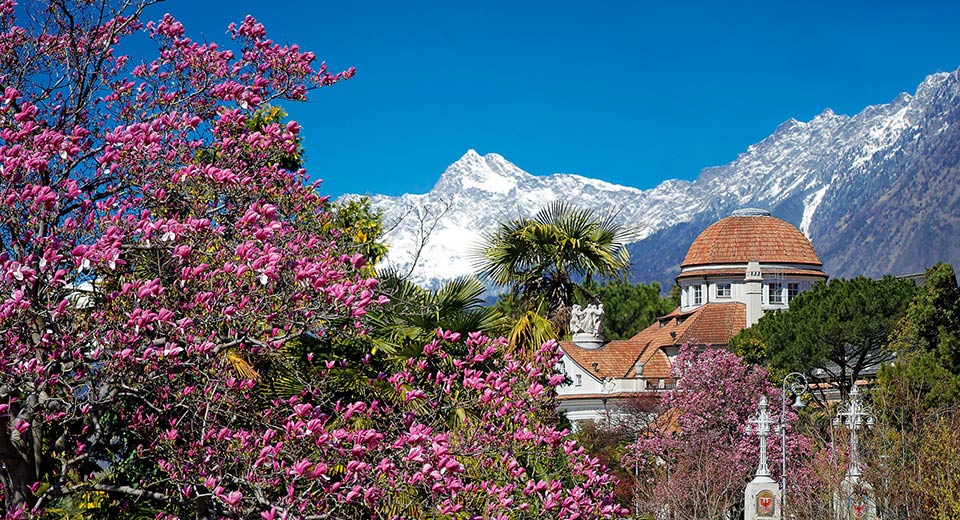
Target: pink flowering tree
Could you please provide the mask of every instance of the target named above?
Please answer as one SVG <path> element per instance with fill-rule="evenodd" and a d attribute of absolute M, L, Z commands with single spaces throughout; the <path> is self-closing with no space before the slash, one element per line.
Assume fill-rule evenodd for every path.
<path fill-rule="evenodd" d="M 499 354 L 505 342 L 474 334 L 464 339 L 457 333 L 439 332 L 436 340 L 425 346 L 424 355 L 394 374 L 382 377 L 398 398 L 394 402 L 329 400 L 336 392 L 336 379 L 322 377 L 339 366 L 336 362 L 320 362 L 314 387 L 277 401 L 258 417 L 261 407 L 245 403 L 255 422 L 234 422 L 204 436 L 206 410 L 198 410 L 150 446 L 165 475 L 180 492 L 180 499 L 208 503 L 219 515 L 248 518 L 258 513 L 264 519 L 324 517 L 351 518 L 462 518 L 610 518 L 624 513 L 613 500 L 613 482 L 596 459 L 589 458 L 555 423 L 554 388 L 563 380 L 550 369 L 559 358 L 557 343 L 548 343 L 533 354 L 533 362 Z M 449 351 L 466 351 L 451 360 Z"/>
<path fill-rule="evenodd" d="M 463 517 L 599 518 L 621 513 L 610 499 L 611 478 L 554 426 L 555 344 L 517 358 L 499 355 L 500 341 L 443 333 L 398 372 L 370 374 L 369 383 L 388 388 L 388 400 L 351 400 L 326 376 L 346 363 L 291 355 L 293 339 L 363 333 L 367 307 L 384 303 L 364 258 L 330 222 L 326 201 L 289 160 L 297 153 L 299 125 L 269 120 L 249 124 L 273 100 L 303 100 L 309 91 L 351 77 L 353 70 L 332 74 L 309 52 L 268 40 L 264 27 L 251 18 L 229 27 L 230 46 L 191 41 L 178 21 L 166 14 L 159 22 L 140 22 L 146 2 L 52 0 L 20 7 L 0 0 L 0 337 L 0 514 L 11 519 L 46 515 L 116 517 L 146 508 L 152 516 L 192 518 Z M 141 32 L 156 44 L 157 56 L 143 61 L 121 54 L 122 41 Z"/>
<path fill-rule="evenodd" d="M 759 447 L 756 437 L 747 434 L 745 428 L 750 418 L 756 416 L 760 395 L 766 395 L 770 403 L 780 403 L 780 390 L 771 385 L 763 368 L 746 364 L 738 356 L 725 350 L 697 348 L 686 344 L 675 359 L 672 370 L 678 381 L 676 388 L 664 396 L 664 408 L 670 410 L 651 425 L 649 432 L 630 447 L 623 465 L 636 469 L 639 507 L 654 516 L 671 510 L 686 518 L 718 518 L 741 507 L 745 485 L 753 476 L 759 461 Z M 798 468 L 797 462 L 810 453 L 811 441 L 790 428 L 787 437 L 787 450 L 790 468 Z M 769 464 L 775 478 L 779 478 L 780 436 L 771 434 L 768 455 Z M 774 420 L 779 420 L 780 406 L 770 406 Z M 797 418 L 788 408 L 786 420 L 789 425 Z"/>

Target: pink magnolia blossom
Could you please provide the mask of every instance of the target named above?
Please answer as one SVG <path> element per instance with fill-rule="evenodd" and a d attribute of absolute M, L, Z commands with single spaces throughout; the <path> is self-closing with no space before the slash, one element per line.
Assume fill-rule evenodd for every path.
<path fill-rule="evenodd" d="M 730 351 L 685 345 L 675 359 L 672 369 L 678 385 L 663 397 L 664 415 L 652 425 L 649 432 L 629 447 L 623 462 L 640 476 L 637 484 L 644 507 L 651 511 L 663 508 L 683 508 L 698 517 L 722 516 L 728 508 L 742 501 L 743 486 L 752 478 L 759 462 L 759 446 L 756 437 L 748 434 L 745 427 L 756 414 L 760 395 L 766 395 L 770 403 L 780 403 L 780 390 L 771 385 L 764 368 L 748 365 Z M 791 468 L 797 472 L 801 466 L 800 461 L 811 454 L 812 441 L 788 429 L 786 449 Z M 779 465 L 772 462 L 779 459 L 782 448 L 779 435 L 769 435 L 768 461 L 775 478 L 779 477 Z M 797 418 L 789 408 L 785 419 L 788 425 Z M 774 420 L 779 420 L 780 408 L 770 407 Z"/>
<path fill-rule="evenodd" d="M 535 352 L 504 353 L 504 341 L 441 330 L 420 357 L 390 368 L 374 356 L 311 362 L 290 369 L 292 384 L 271 386 L 292 360 L 288 350 L 298 338 L 364 334 L 366 309 L 389 301 L 378 289 L 365 258 L 329 226 L 328 204 L 302 169 L 284 169 L 280 159 L 296 155 L 300 127 L 296 122 L 255 124 L 259 108 L 278 100 L 303 100 L 311 90 L 353 77 L 353 68 L 334 74 L 312 53 L 268 39 L 265 27 L 251 17 L 230 26 L 228 46 L 195 41 L 171 14 L 143 24 L 138 3 L 76 2 L 29 10 L 33 19 L 19 26 L 12 0 L 0 0 L 0 197 L 4 205 L 0 220 L 0 422 L 2 515 L 8 519 L 37 517 L 90 493 L 123 510 L 145 500 L 166 520 L 188 515 L 221 518 L 371 517 L 384 510 L 403 518 L 442 514 L 505 517 L 607 518 L 624 513 L 612 500 L 612 477 L 559 429 L 555 408 L 557 345 L 551 342 Z M 356 369 L 381 396 L 346 396 L 338 377 Z M 122 55 L 122 41 L 143 32 L 157 47 L 149 58 Z"/>

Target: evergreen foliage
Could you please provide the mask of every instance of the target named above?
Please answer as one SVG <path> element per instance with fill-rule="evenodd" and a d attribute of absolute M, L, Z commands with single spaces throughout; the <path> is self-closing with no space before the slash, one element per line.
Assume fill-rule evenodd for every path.
<path fill-rule="evenodd" d="M 916 351 L 933 354 L 944 368 L 954 373 L 960 373 L 960 290 L 953 267 L 946 263 L 938 263 L 927 270 L 924 277 L 921 290 L 911 302 L 891 339 L 890 348 L 900 354 Z"/>
<path fill-rule="evenodd" d="M 818 283 L 792 300 L 788 312 L 768 312 L 753 326 L 745 330 L 731 340 L 731 349 L 752 363 L 765 363 L 775 371 L 811 373 L 818 368 L 826 378 L 838 383 L 844 396 L 849 389 L 851 383 L 867 371 L 876 371 L 882 363 L 892 360 L 892 352 L 886 348 L 890 335 L 905 312 L 909 301 L 919 291 L 913 282 L 888 276 L 878 280 L 860 277 L 849 280 L 836 279 L 826 283 Z"/>
<path fill-rule="evenodd" d="M 867 440 L 870 452 L 868 477 L 882 499 L 884 518 L 957 518 L 960 513 L 960 426 L 960 367 L 957 348 L 960 331 L 960 293 L 953 268 L 948 264 L 938 263 L 926 271 L 922 284 L 893 333 L 888 348 L 896 357 L 896 361 L 881 368 L 873 394 L 873 409 L 876 416 L 876 425 Z"/>
<path fill-rule="evenodd" d="M 500 286 L 509 286 L 523 309 L 547 317 L 553 328 L 551 335 L 562 335 L 566 330 L 569 317 L 569 308 L 580 285 L 579 280 L 589 284 L 594 278 L 611 278 L 624 275 L 629 267 L 629 255 L 625 247 L 629 237 L 628 230 L 616 222 L 613 214 L 598 214 L 590 210 L 579 208 L 562 201 L 556 201 L 547 205 L 532 218 L 523 218 L 501 223 L 497 229 L 485 237 L 485 244 L 477 254 L 477 268 L 480 276 Z M 518 333 L 514 337 L 526 337 L 528 334 Z"/>
<path fill-rule="evenodd" d="M 603 327 L 605 339 L 628 339 L 653 323 L 656 318 L 672 311 L 680 303 L 671 297 L 662 296 L 659 283 L 643 284 L 634 284 L 621 278 L 600 284 L 592 283 L 585 286 L 585 292 L 593 296 L 593 302 L 584 296 L 580 304 L 602 302 L 604 306 L 604 318 Z"/>

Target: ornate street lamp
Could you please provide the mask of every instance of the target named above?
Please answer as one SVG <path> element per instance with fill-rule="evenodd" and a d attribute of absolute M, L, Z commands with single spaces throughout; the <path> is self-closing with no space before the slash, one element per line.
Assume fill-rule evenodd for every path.
<path fill-rule="evenodd" d="M 857 431 L 864 425 L 871 428 L 873 424 L 872 412 L 869 407 L 863 403 L 855 383 L 849 395 L 849 401 L 839 406 L 837 411 L 837 415 L 833 422 L 834 426 L 839 426 L 842 422 L 850 432 L 850 463 L 847 474 L 852 481 L 857 481 L 862 474 L 859 460 Z"/>
<path fill-rule="evenodd" d="M 797 409 L 804 407 L 801 396 L 808 391 L 809 386 L 806 378 L 803 374 L 795 372 L 791 372 L 784 377 L 782 383 L 780 427 L 781 437 L 781 514 L 785 515 L 787 488 L 786 465 L 787 456 L 786 443 L 786 406 L 788 383 L 790 392 L 796 397 L 791 407 Z"/>
<path fill-rule="evenodd" d="M 749 419 L 747 427 L 745 429 L 747 434 L 755 434 L 759 437 L 760 455 L 760 459 L 756 472 L 756 476 L 761 477 L 769 477 L 770 473 L 767 462 L 767 436 L 770 432 L 771 426 L 775 424 L 771 418 L 768 409 L 768 403 L 766 395 L 761 395 L 758 408 L 758 415 L 754 418 Z"/>
<path fill-rule="evenodd" d="M 854 383 L 847 402 L 839 405 L 834 422 L 835 427 L 842 423 L 850 433 L 850 462 L 846 475 L 841 483 L 840 491 L 835 498 L 838 508 L 842 507 L 845 511 L 842 517 L 851 519 L 876 518 L 876 503 L 872 488 L 869 483 L 860 482 L 862 471 L 860 460 L 858 438 L 858 430 L 864 426 L 869 427 L 873 425 L 873 418 L 870 408 L 863 403 L 858 387 Z"/>
<path fill-rule="evenodd" d="M 759 438 L 760 453 L 759 462 L 754 478 L 747 485 L 744 491 L 745 519 L 752 520 L 761 518 L 782 517 L 776 513 L 776 503 L 777 483 L 771 477 L 767 462 L 767 436 L 772 432 L 775 421 L 770 414 L 766 395 L 761 394 L 757 415 L 749 419 L 745 429 L 747 434 L 756 434 Z"/>

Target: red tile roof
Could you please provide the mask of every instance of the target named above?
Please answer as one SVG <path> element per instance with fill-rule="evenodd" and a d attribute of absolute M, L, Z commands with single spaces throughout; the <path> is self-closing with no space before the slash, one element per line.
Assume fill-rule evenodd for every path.
<path fill-rule="evenodd" d="M 771 216 L 731 216 L 714 223 L 701 232 L 691 245 L 680 267 L 709 264 L 744 263 L 751 261 L 771 263 L 807 264 L 820 267 L 822 263 L 808 239 L 792 224 Z"/>
<path fill-rule="evenodd" d="M 635 365 L 638 360 L 644 364 L 643 377 L 649 379 L 668 379 L 670 375 L 669 360 L 661 348 L 681 345 L 688 342 L 707 345 L 726 345 L 730 338 L 735 335 L 746 326 L 746 309 L 744 304 L 736 302 L 724 303 L 710 303 L 686 313 L 681 313 L 678 308 L 669 314 L 661 317 L 653 324 L 628 340 L 613 340 L 596 349 L 585 349 L 577 346 L 570 341 L 561 342 L 561 346 L 566 354 L 584 370 L 600 378 L 626 378 L 635 377 Z"/>
<path fill-rule="evenodd" d="M 584 370 L 600 378 L 605 378 L 609 377 L 618 378 L 626 377 L 626 373 L 631 370 L 639 357 L 646 347 L 646 343 L 639 339 L 639 335 L 626 340 L 613 340 L 596 349 L 587 349 L 576 346 L 572 341 L 561 342 L 561 346 L 566 354 Z"/>

